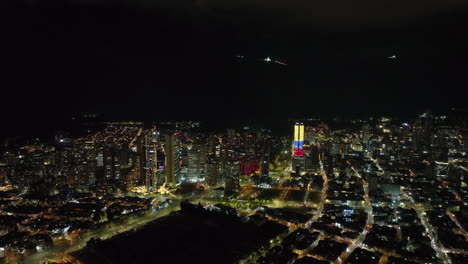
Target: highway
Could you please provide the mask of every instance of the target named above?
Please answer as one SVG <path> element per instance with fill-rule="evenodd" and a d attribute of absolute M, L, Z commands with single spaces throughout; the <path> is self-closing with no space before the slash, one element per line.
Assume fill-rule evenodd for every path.
<path fill-rule="evenodd" d="M 7 263 L 17 263 L 34 264 L 43 263 L 47 260 L 52 261 L 58 261 L 64 258 L 67 258 L 67 254 L 81 249 L 85 247 L 88 240 L 94 237 L 95 238 L 107 239 L 118 234 L 134 229 L 139 229 L 149 222 L 161 217 L 168 215 L 170 212 L 179 210 L 179 201 L 175 201 L 167 207 L 158 211 L 148 211 L 142 216 L 135 215 L 122 220 L 116 220 L 116 221 L 105 225 L 101 228 L 94 230 L 87 230 L 78 235 L 78 237 L 70 241 L 70 244 L 66 244 L 49 249 L 43 250 L 34 254 L 27 256 L 21 261 L 8 262 L 12 260 L 7 260 Z"/>

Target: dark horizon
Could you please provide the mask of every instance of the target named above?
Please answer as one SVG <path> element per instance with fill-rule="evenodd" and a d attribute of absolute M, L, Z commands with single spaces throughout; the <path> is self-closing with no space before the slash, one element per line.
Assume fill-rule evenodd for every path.
<path fill-rule="evenodd" d="M 300 22 L 291 19 L 294 13 L 303 14 L 295 1 L 283 16 L 279 15 L 280 9 L 241 5 L 218 8 L 208 1 L 200 7 L 194 7 L 192 2 L 181 2 L 174 6 L 147 5 L 145 1 L 136 1 L 140 6 L 129 7 L 127 1 L 111 4 L 104 1 L 69 1 L 61 4 L 33 1 L 27 6 L 2 12 L 2 22 L 11 25 L 2 36 L 2 57 L 5 127 L 0 134 L 11 135 L 28 129 L 32 134 L 52 129 L 78 113 L 97 112 L 110 119 L 125 120 L 200 120 L 212 122 L 238 123 L 244 120 L 264 120 L 268 122 L 306 115 L 324 115 L 354 112 L 411 116 L 431 108 L 435 113 L 465 106 L 464 89 L 468 84 L 468 78 L 465 73 L 468 68 L 468 38 L 463 33 L 468 23 L 466 6 L 455 1 L 444 7 L 433 7 L 429 2 L 418 11 L 412 7 L 395 15 L 394 22 L 369 15 L 367 22 L 354 16 L 339 18 L 331 13 L 321 18 L 322 23 L 310 19 Z M 261 61 L 267 57 L 287 63 L 287 66 Z"/>

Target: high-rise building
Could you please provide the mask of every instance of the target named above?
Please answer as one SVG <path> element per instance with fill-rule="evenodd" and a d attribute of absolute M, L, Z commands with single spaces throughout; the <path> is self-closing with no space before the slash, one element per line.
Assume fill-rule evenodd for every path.
<path fill-rule="evenodd" d="M 304 125 L 301 123 L 296 123 L 294 127 L 294 144 L 293 155 L 296 157 L 300 157 L 304 156 L 303 146 L 304 144 Z"/>
<path fill-rule="evenodd" d="M 320 167 L 319 164 L 319 157 L 320 155 L 319 150 L 317 146 L 309 146 L 310 151 L 309 149 L 305 162 L 305 170 L 308 171 L 318 171 Z"/>
<path fill-rule="evenodd" d="M 142 132 L 143 130 L 141 129 L 129 145 L 129 148 L 132 149 L 133 154 L 132 154 L 134 162 L 134 163 L 138 163 L 138 168 L 139 172 L 136 172 L 135 176 L 138 176 L 137 180 L 137 184 L 145 184 L 146 182 L 146 156 L 145 152 L 146 150 L 145 146 L 146 140 L 145 141 L 146 135 L 146 134 Z M 136 166 L 136 164 L 133 165 Z"/>
<path fill-rule="evenodd" d="M 120 155 L 117 154 L 117 149 L 114 143 L 107 143 L 104 145 L 103 152 L 104 173 L 106 180 L 113 179 L 119 180 L 120 178 Z"/>
<path fill-rule="evenodd" d="M 216 186 L 219 182 L 219 164 L 216 160 L 212 159 L 208 159 L 206 163 L 206 184 L 209 186 Z"/>
<path fill-rule="evenodd" d="M 165 148 L 166 160 L 165 165 L 166 183 L 169 184 L 175 185 L 176 183 L 176 163 L 178 162 L 176 159 L 176 135 L 174 134 L 170 134 L 165 136 Z"/>
<path fill-rule="evenodd" d="M 316 144 L 315 140 L 316 132 L 314 128 L 315 127 L 310 126 L 306 126 L 305 128 L 304 135 L 304 141 L 308 142 L 309 145 L 314 145 Z"/>
<path fill-rule="evenodd" d="M 89 161 L 84 161 L 71 167 L 70 166 L 67 182 L 71 185 L 85 185 L 94 184 L 96 180 L 96 161 L 91 160 Z"/>
<path fill-rule="evenodd" d="M 234 129 L 227 129 L 227 140 L 226 144 L 232 146 L 233 146 L 237 145 L 236 132 Z"/>
<path fill-rule="evenodd" d="M 125 188 L 127 191 L 131 191 L 132 189 L 138 185 L 139 180 L 141 177 L 140 175 L 141 171 L 140 169 L 141 165 L 140 156 L 136 156 L 135 159 L 134 165 L 131 169 L 127 175 L 125 175 Z"/>
<path fill-rule="evenodd" d="M 435 166 L 435 172 L 437 177 L 446 178 L 447 178 L 448 174 L 449 164 L 448 162 L 440 161 L 435 161 L 434 168 Z"/>
<path fill-rule="evenodd" d="M 225 161 L 223 165 L 223 176 L 225 184 L 225 190 L 228 191 L 238 192 L 240 188 L 240 165 L 238 161 Z"/>
<path fill-rule="evenodd" d="M 188 167 L 187 171 L 187 175 L 189 179 L 197 180 L 203 175 L 205 171 L 206 151 L 206 146 L 203 144 L 194 144 L 188 149 L 187 153 Z"/>
<path fill-rule="evenodd" d="M 299 173 L 300 171 L 304 171 L 305 167 L 304 146 L 304 125 L 301 123 L 296 123 L 294 126 L 294 140 L 293 149 L 292 168 L 294 172 Z"/>
<path fill-rule="evenodd" d="M 246 153 L 251 155 L 255 154 L 256 150 L 256 137 L 255 133 L 250 132 L 248 133 L 244 133 L 245 138 L 244 136 L 245 151 Z"/>
<path fill-rule="evenodd" d="M 266 138 L 264 141 L 264 143 L 262 151 L 261 170 L 262 175 L 269 176 L 269 167 L 271 160 L 271 140 L 270 138 Z"/>
<path fill-rule="evenodd" d="M 151 192 L 156 189 L 157 181 L 157 170 L 158 172 L 157 159 L 158 133 L 155 128 L 151 128 L 147 133 L 145 137 L 145 158 L 146 162 L 145 171 L 145 183 L 148 191 Z"/>

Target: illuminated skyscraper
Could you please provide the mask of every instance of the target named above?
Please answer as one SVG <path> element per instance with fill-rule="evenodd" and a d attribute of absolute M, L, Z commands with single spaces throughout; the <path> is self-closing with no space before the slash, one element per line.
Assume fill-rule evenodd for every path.
<path fill-rule="evenodd" d="M 187 174 L 189 179 L 196 180 L 197 180 L 205 173 L 205 169 L 206 153 L 207 152 L 206 145 L 202 144 L 194 144 L 188 149 L 187 154 L 188 166 L 188 170 Z"/>
<path fill-rule="evenodd" d="M 120 180 L 120 153 L 118 147 L 115 143 L 111 142 L 106 142 L 103 147 L 103 159 L 104 171 L 104 175 L 107 181 L 108 180 L 113 179 Z"/>
<path fill-rule="evenodd" d="M 176 183 L 176 159 L 176 135 L 172 134 L 170 134 L 165 136 L 165 152 L 166 158 L 165 167 L 166 179 L 166 183 L 169 184 L 175 185 Z"/>
<path fill-rule="evenodd" d="M 299 173 L 300 171 L 304 171 L 305 167 L 304 145 L 304 125 L 301 123 L 296 123 L 294 126 L 294 139 L 293 150 L 292 167 L 294 172 Z"/>
<path fill-rule="evenodd" d="M 300 157 L 304 156 L 303 146 L 304 144 L 304 125 L 301 123 L 296 123 L 294 127 L 294 140 L 293 155 L 296 157 Z"/>
<path fill-rule="evenodd" d="M 145 138 L 146 154 L 146 167 L 145 165 L 146 173 L 146 187 L 149 192 L 153 191 L 156 187 L 157 183 L 157 172 L 158 168 L 157 163 L 157 145 L 158 133 L 154 127 L 153 129 L 149 130 Z"/>
<path fill-rule="evenodd" d="M 135 161 L 134 166 L 130 171 L 125 177 L 125 187 L 127 191 L 131 191 L 134 187 L 138 186 L 138 183 L 141 176 L 140 177 L 141 171 L 141 157 L 139 156 L 135 156 Z"/>
<path fill-rule="evenodd" d="M 238 161 L 225 161 L 223 165 L 223 176 L 225 183 L 225 190 L 228 191 L 238 192 L 240 188 L 240 165 Z"/>

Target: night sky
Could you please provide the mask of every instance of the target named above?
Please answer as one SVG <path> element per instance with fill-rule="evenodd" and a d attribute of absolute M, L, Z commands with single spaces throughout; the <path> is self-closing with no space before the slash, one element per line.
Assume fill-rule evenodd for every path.
<path fill-rule="evenodd" d="M 227 124 L 248 119 L 273 120 L 303 114 L 350 113 L 405 113 L 422 111 L 429 108 L 438 111 L 465 106 L 468 81 L 468 6 L 464 0 L 362 1 L 290 1 L 204 0 L 152 1 L 148 0 L 124 1 L 89 0 L 51 1 L 23 0 L 1 2 L 10 7 L 1 9 L 0 20 L 2 27 L 0 50 L 2 104 L 2 135 L 13 135 L 25 130 L 33 134 L 60 124 L 78 113 L 98 112 L 111 119 L 162 120 L 194 119 L 213 121 L 220 120 Z M 289 64 L 285 66 L 260 61 L 267 56 Z M 394 60 L 386 58 L 393 55 L 398 56 Z M 246 59 L 237 59 L 240 54 Z"/>

